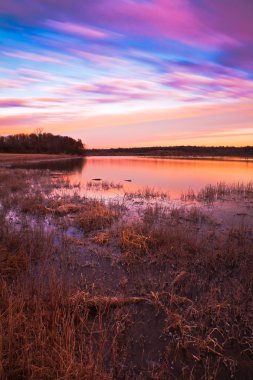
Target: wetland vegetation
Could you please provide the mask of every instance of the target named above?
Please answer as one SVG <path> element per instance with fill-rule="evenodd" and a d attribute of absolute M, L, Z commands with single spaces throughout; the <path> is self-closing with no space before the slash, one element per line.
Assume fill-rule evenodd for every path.
<path fill-rule="evenodd" d="M 85 196 L 80 183 L 71 183 L 66 177 L 54 171 L 18 168 L 0 168 L 0 377 L 4 379 L 213 379 L 251 379 L 253 374 L 252 302 L 253 270 L 253 183 L 231 185 L 219 183 L 215 186 L 208 186 L 198 192 L 188 190 L 176 201 L 154 189 L 145 188 L 116 199 L 100 199 Z M 102 190 L 123 189 L 121 184 L 101 181 Z"/>

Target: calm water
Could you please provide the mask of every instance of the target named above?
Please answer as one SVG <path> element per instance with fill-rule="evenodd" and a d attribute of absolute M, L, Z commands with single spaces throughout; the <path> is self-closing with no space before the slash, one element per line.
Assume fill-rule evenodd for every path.
<path fill-rule="evenodd" d="M 169 191 L 170 195 L 176 198 L 180 196 L 181 192 L 185 191 L 190 187 L 194 190 L 198 190 L 208 184 L 215 184 L 219 182 L 233 183 L 238 182 L 249 182 L 253 180 L 253 162 L 232 160 L 228 161 L 222 160 L 196 160 L 178 159 L 130 157 L 87 157 L 77 167 L 69 168 L 66 177 L 70 178 L 71 183 L 80 183 L 85 187 L 89 180 L 93 184 L 87 193 L 92 193 L 108 195 L 119 194 L 124 191 L 121 189 L 101 189 L 101 183 L 92 179 L 99 178 L 103 181 L 111 182 L 123 185 L 126 191 L 134 191 L 141 188 L 148 187 L 164 191 Z M 132 180 L 128 183 L 124 180 Z"/>

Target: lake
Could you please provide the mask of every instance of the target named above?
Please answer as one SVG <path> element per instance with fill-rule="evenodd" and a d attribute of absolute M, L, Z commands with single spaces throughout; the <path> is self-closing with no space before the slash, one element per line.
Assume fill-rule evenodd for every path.
<path fill-rule="evenodd" d="M 215 184 L 218 182 L 224 182 L 228 184 L 240 182 L 248 183 L 247 182 L 253 181 L 253 161 L 249 161 L 237 159 L 189 159 L 146 157 L 88 157 L 72 166 L 68 164 L 66 176 L 72 184 L 79 183 L 86 188 L 86 192 L 90 195 L 104 195 L 111 196 L 124 193 L 124 191 L 135 191 L 138 189 L 147 187 L 170 193 L 171 197 L 176 198 L 180 197 L 181 193 L 191 188 L 196 192 L 208 184 Z M 113 186 L 105 186 L 113 182 Z M 101 179 L 101 181 L 96 181 L 93 179 Z"/>

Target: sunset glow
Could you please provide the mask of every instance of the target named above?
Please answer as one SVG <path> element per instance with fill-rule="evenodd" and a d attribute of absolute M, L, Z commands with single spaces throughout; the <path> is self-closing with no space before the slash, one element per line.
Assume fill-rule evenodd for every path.
<path fill-rule="evenodd" d="M 10 0 L 1 2 L 0 9 L 1 44 L 0 57 L 0 135 L 23 132 L 29 133 L 40 127 L 47 132 L 81 138 L 88 147 L 100 147 L 170 145 L 253 145 L 253 4 L 252 0 L 119 0 L 58 1 L 46 0 Z"/>

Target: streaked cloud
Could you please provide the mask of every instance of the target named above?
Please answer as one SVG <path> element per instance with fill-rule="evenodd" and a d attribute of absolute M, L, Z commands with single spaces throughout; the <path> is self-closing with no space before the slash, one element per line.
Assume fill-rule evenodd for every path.
<path fill-rule="evenodd" d="M 6 99 L 0 99 L 0 108 L 4 108 L 21 107 L 27 107 L 28 105 L 28 103 L 23 99 L 10 99 L 4 98 Z"/>
<path fill-rule="evenodd" d="M 19 50 L 17 51 L 3 51 L 2 54 L 7 56 L 24 60 L 31 61 L 42 62 L 53 63 L 57 63 L 61 62 L 57 59 L 53 57 L 37 54 L 29 52 L 24 52 Z"/>
<path fill-rule="evenodd" d="M 89 1 L 17 0 L 9 0 L 0 5 L 1 26 L 0 79 L 1 94 L 0 103 L 0 133 L 5 133 L 10 127 L 16 130 L 29 130 L 38 124 L 46 129 L 83 138 L 89 145 L 98 146 L 145 144 L 192 143 L 224 143 L 226 138 L 236 144 L 247 143 L 253 131 L 253 115 L 248 105 L 253 103 L 253 3 L 249 0 L 214 0 L 210 1 L 194 0 L 122 0 L 118 2 L 111 0 Z"/>
<path fill-rule="evenodd" d="M 47 20 L 46 23 L 47 26 L 56 30 L 62 32 L 69 34 L 75 34 L 84 37 L 94 39 L 105 39 L 111 36 L 110 35 L 110 34 L 106 32 L 99 30 L 100 29 L 80 25 L 68 22 L 61 22 L 53 20 Z"/>

